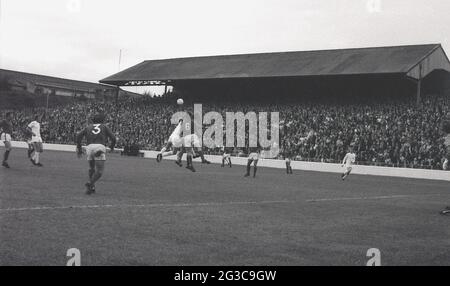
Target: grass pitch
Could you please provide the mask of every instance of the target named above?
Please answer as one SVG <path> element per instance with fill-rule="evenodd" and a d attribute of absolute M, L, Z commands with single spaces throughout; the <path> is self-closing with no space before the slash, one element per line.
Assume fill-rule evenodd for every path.
<path fill-rule="evenodd" d="M 85 159 L 79 160 L 74 153 L 45 151 L 42 155 L 43 168 L 33 167 L 26 157 L 26 149 L 13 149 L 9 161 L 11 169 L 0 168 L 0 265 L 65 265 L 68 259 L 66 253 L 69 248 L 77 248 L 81 251 L 81 265 L 344 265 L 365 265 L 369 257 L 365 257 L 368 249 L 377 247 L 381 252 L 381 265 L 450 265 L 450 216 L 438 215 L 439 210 L 450 203 L 449 182 L 353 175 L 343 182 L 337 174 L 295 171 L 292 176 L 279 169 L 259 168 L 257 178 L 243 178 L 245 166 L 224 167 L 195 163 L 196 174 L 175 165 L 173 161 L 158 163 L 153 160 L 109 154 L 104 176 L 97 185 L 97 193 L 92 196 L 84 195 L 84 184 L 87 178 L 87 163 Z"/>

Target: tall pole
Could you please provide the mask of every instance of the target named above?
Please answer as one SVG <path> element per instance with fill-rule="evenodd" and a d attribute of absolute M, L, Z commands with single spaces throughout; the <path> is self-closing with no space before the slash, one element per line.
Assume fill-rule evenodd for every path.
<path fill-rule="evenodd" d="M 117 120 L 118 114 L 118 104 L 120 90 L 120 86 L 116 86 L 115 92 L 114 105 L 114 112 L 115 114 L 113 122 L 114 128 L 114 130 L 118 130 L 116 128 L 118 125 L 118 118 Z M 122 54 L 122 49 L 120 49 L 119 52 L 118 67 L 118 71 L 120 71 L 121 62 Z"/>
<path fill-rule="evenodd" d="M 121 65 L 122 49 L 120 49 L 119 54 L 118 69 L 118 71 L 120 71 Z"/>

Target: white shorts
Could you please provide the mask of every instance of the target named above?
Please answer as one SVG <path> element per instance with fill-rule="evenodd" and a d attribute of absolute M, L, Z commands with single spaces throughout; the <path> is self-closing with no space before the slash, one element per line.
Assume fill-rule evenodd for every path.
<path fill-rule="evenodd" d="M 290 158 L 286 158 L 285 161 L 287 163 L 291 163 L 291 159 Z"/>
<path fill-rule="evenodd" d="M 94 160 L 99 161 L 105 161 L 106 159 L 106 148 L 104 145 L 100 144 L 91 144 L 87 146 L 86 145 L 85 152 L 86 150 L 87 160 L 90 161 Z M 97 152 L 97 156 L 96 154 Z"/>
<path fill-rule="evenodd" d="M 7 142 L 11 142 L 11 135 L 7 133 L 1 133 L 0 137 L 0 141 Z"/>
<path fill-rule="evenodd" d="M 345 166 L 345 168 L 347 172 L 351 172 L 352 170 L 352 166 Z"/>
<path fill-rule="evenodd" d="M 224 153 L 223 156 L 224 160 L 226 158 L 230 158 L 230 154 Z"/>
<path fill-rule="evenodd" d="M 178 148 L 176 147 L 181 147 L 182 145 L 182 139 L 178 136 L 173 136 L 169 137 L 168 143 L 171 144 L 172 144 L 173 147 Z"/>
<path fill-rule="evenodd" d="M 42 153 L 43 151 L 43 143 L 41 137 L 39 137 L 33 136 L 31 140 L 31 144 L 33 144 L 35 151 L 38 152 Z"/>
<path fill-rule="evenodd" d="M 32 136 L 31 142 L 34 143 L 41 143 L 43 142 L 41 137 L 37 136 Z"/>
<path fill-rule="evenodd" d="M 192 147 L 199 148 L 201 147 L 201 143 L 197 135 L 196 134 L 192 134 L 184 137 L 183 140 L 184 147 Z"/>
<path fill-rule="evenodd" d="M 251 152 L 253 153 L 250 153 L 248 159 L 251 160 L 258 160 L 259 158 L 259 154 L 255 152 Z"/>

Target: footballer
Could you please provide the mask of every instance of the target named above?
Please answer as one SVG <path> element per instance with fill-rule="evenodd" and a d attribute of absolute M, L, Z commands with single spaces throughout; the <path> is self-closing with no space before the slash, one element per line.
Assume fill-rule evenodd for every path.
<path fill-rule="evenodd" d="M 111 151 L 113 151 L 116 143 L 116 139 L 111 130 L 104 124 L 105 118 L 104 114 L 96 114 L 93 118 L 93 123 L 89 125 L 79 133 L 78 133 L 76 138 L 77 146 L 77 154 L 79 158 L 82 156 L 82 139 L 86 137 L 87 145 L 85 149 L 89 166 L 89 181 L 85 184 L 86 190 L 86 194 L 90 195 L 95 193 L 95 184 L 102 176 L 104 172 L 106 157 L 106 144 L 109 138 Z"/>
<path fill-rule="evenodd" d="M 345 170 L 341 177 L 343 181 L 344 180 L 350 175 L 350 174 L 352 170 L 352 167 L 356 160 L 356 156 L 353 152 L 353 147 L 351 144 L 348 148 L 348 152 L 345 156 L 342 163 L 342 167 L 346 166 L 345 167 Z"/>
<path fill-rule="evenodd" d="M 180 119 L 178 124 L 170 136 L 168 140 L 165 145 L 157 155 L 157 159 L 156 157 L 157 162 L 161 162 L 163 158 L 164 157 L 168 156 L 175 155 L 177 151 L 177 148 L 182 144 L 181 139 L 182 129 L 183 119 Z M 168 151 L 168 150 L 172 150 L 173 151 Z"/>
<path fill-rule="evenodd" d="M 232 167 L 231 156 L 231 152 L 228 147 L 223 146 L 222 148 L 221 146 L 222 158 L 222 162 L 221 167 L 224 167 L 226 163 L 230 168 Z"/>
<path fill-rule="evenodd" d="M 286 173 L 289 174 L 293 174 L 292 168 L 291 165 L 291 154 L 287 152 L 284 152 L 284 156 L 286 168 Z"/>
<path fill-rule="evenodd" d="M 254 168 L 253 172 L 253 176 L 254 178 L 256 177 L 257 167 L 258 161 L 260 157 L 260 148 L 258 147 L 250 147 L 249 150 L 249 154 L 246 169 L 246 175 L 245 173 L 244 177 L 249 177 L 252 163 L 253 163 Z"/>
<path fill-rule="evenodd" d="M 12 113 L 8 112 L 5 117 L 5 119 L 0 122 L 0 130 L 1 128 L 0 136 L 0 140 L 4 142 L 5 147 L 5 151 L 3 156 L 2 165 L 2 166 L 6 168 L 10 168 L 8 161 L 9 155 L 11 151 L 11 146 L 12 124 Z"/>
<path fill-rule="evenodd" d="M 181 160 L 184 153 L 188 154 L 187 155 L 187 168 L 193 172 L 195 172 L 195 168 L 193 166 L 193 159 L 198 157 L 202 157 L 201 158 L 202 163 L 210 164 L 210 162 L 205 159 L 203 152 L 201 148 L 201 143 L 199 137 L 195 134 L 190 134 L 183 137 L 181 142 L 183 146 L 177 153 L 177 157 L 176 164 L 182 166 Z"/>
<path fill-rule="evenodd" d="M 30 131 L 32 136 L 31 137 L 31 143 L 33 144 L 34 152 L 30 159 L 33 165 L 40 167 L 44 166 L 40 163 L 40 155 L 43 151 L 43 143 L 40 131 L 41 130 L 41 126 L 39 122 L 40 117 L 39 115 L 35 115 L 34 119 L 35 120 L 28 124 L 28 131 Z"/>

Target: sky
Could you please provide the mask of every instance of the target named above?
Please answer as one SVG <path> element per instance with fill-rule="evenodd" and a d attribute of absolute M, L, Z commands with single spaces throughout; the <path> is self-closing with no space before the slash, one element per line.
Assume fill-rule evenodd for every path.
<path fill-rule="evenodd" d="M 0 0 L 0 68 L 94 82 L 145 60 L 195 56 L 327 49 L 437 43 L 441 43 L 450 56 L 450 0 L 229 0 L 225 1 L 205 0 L 129 0 L 125 1 L 107 0 Z M 119 60 L 120 49 L 122 53 L 120 65 Z"/>

